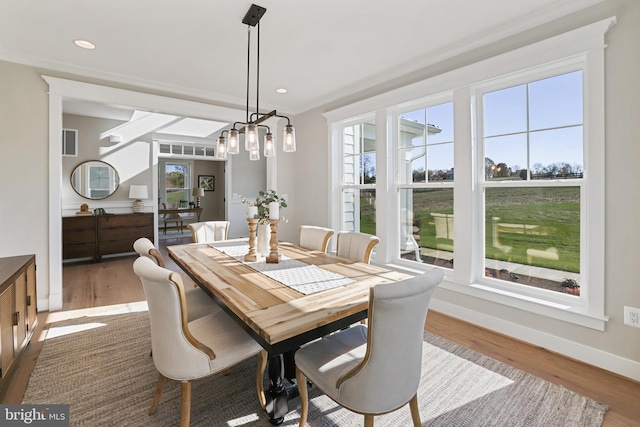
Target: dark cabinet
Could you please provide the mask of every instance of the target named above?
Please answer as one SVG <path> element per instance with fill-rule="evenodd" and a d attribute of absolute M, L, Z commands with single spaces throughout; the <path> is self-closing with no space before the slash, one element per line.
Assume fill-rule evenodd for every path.
<path fill-rule="evenodd" d="M 119 214 L 104 216 L 89 216 L 63 217 L 63 259 L 67 259 L 91 257 L 95 261 L 99 261 L 103 255 L 133 252 L 133 242 L 140 237 L 146 237 L 153 240 L 154 234 L 154 215 L 150 213 L 136 213 L 134 214 Z"/>
<path fill-rule="evenodd" d="M 97 227 L 97 217 L 93 216 L 76 216 L 74 217 L 63 217 L 62 225 L 63 235 L 63 259 L 69 259 L 89 257 L 96 259 Z"/>
<path fill-rule="evenodd" d="M 35 259 L 35 255 L 26 255 L 4 258 L 0 258 L 0 402 L 4 398 L 10 381 L 24 349 L 30 340 L 37 325 Z"/>
<path fill-rule="evenodd" d="M 154 216 L 150 213 L 139 213 L 137 214 L 124 214 L 98 217 L 98 244 L 97 253 L 98 259 L 103 255 L 119 253 L 133 252 L 133 244 L 139 237 L 146 237 L 153 241 L 154 231 Z"/>

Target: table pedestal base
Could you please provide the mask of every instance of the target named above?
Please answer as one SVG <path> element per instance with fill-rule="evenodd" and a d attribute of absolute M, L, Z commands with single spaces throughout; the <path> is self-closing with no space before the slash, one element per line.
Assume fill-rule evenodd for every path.
<path fill-rule="evenodd" d="M 299 391 L 295 382 L 295 368 L 293 356 L 294 352 L 289 352 L 284 354 L 270 355 L 267 369 L 269 381 L 269 389 L 265 391 L 266 399 L 266 411 L 269 415 L 269 419 L 272 425 L 280 425 L 289 411 L 288 401 L 293 399 L 299 395 Z"/>

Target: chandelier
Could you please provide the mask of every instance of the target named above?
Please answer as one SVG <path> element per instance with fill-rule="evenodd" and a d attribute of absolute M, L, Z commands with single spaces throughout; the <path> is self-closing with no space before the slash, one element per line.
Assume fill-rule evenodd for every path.
<path fill-rule="evenodd" d="M 276 110 L 266 113 L 260 113 L 259 106 L 259 78 L 260 56 L 260 20 L 266 11 L 266 8 L 252 4 L 242 21 L 242 23 L 247 25 L 248 40 L 247 49 L 247 80 L 246 113 L 244 122 L 234 122 L 232 129 L 223 131 L 217 141 L 217 158 L 226 159 L 228 154 L 234 155 L 239 153 L 240 135 L 244 133 L 244 140 L 245 150 L 249 152 L 250 160 L 260 160 L 260 149 L 258 129 L 265 128 L 264 143 L 264 149 L 263 153 L 265 157 L 273 157 L 276 152 L 276 141 L 269 127 L 261 123 L 273 117 L 283 118 L 287 120 L 283 135 L 283 152 L 296 152 L 295 130 L 288 117 L 277 114 Z M 254 113 L 249 113 L 250 68 L 251 58 L 251 27 L 257 27 L 256 84 L 256 104 Z"/>

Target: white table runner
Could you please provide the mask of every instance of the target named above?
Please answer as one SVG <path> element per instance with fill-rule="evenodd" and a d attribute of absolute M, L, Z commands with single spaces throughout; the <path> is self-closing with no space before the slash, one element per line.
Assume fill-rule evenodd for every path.
<path fill-rule="evenodd" d="M 262 258 L 255 262 L 248 262 L 244 260 L 244 255 L 248 253 L 249 244 L 238 242 L 218 242 L 208 245 L 240 261 L 248 266 L 285 285 L 305 295 L 331 289 L 356 282 L 339 274 L 324 270 L 314 265 L 309 265 L 294 259 L 280 255 L 280 262 L 272 264 L 268 263 Z"/>

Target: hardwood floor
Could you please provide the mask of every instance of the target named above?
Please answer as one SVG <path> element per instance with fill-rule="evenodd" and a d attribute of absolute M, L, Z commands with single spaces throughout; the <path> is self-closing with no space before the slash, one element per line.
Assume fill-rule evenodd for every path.
<path fill-rule="evenodd" d="M 640 426 L 640 383 L 625 378 L 562 356 L 539 347 L 533 346 L 450 317 L 432 310 L 428 314 L 426 329 L 464 346 L 489 356 L 544 379 L 609 405 L 610 409 L 605 416 L 603 427 L 625 427 Z M 68 265 L 63 268 L 63 279 L 64 305 L 61 311 L 39 313 L 39 325 L 26 351 L 3 403 L 20 403 L 41 349 L 48 324 L 62 319 L 87 315 L 114 305 L 123 306 L 140 304 L 145 299 L 142 287 L 132 270 L 134 256 L 121 258 L 105 260 L 101 263 Z M 190 237 L 167 238 L 160 241 L 160 250 L 165 257 L 167 268 L 181 272 L 167 255 L 165 246 L 190 242 Z M 185 286 L 189 286 L 193 283 L 185 273 L 181 273 Z"/>

